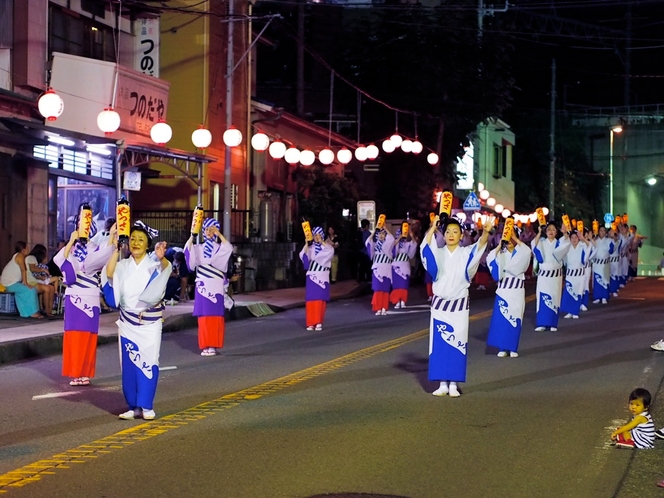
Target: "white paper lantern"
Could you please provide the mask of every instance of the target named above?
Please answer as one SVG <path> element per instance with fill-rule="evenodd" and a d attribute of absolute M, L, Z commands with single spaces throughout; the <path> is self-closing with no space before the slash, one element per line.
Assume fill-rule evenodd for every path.
<path fill-rule="evenodd" d="M 212 140 L 212 136 L 211 132 L 202 125 L 198 129 L 193 132 L 191 139 L 194 146 L 200 149 L 205 149 L 211 144 Z"/>
<path fill-rule="evenodd" d="M 403 139 L 398 133 L 396 133 L 390 137 L 390 141 L 392 142 L 395 147 L 400 147 L 402 143 Z"/>
<path fill-rule="evenodd" d="M 423 147 L 422 143 L 417 140 L 416 140 L 412 142 L 412 148 L 411 152 L 416 155 L 422 152 L 423 148 Z"/>
<path fill-rule="evenodd" d="M 485 189 L 481 191 L 479 195 L 482 200 L 487 200 L 490 196 L 490 192 L 487 190 Z"/>
<path fill-rule="evenodd" d="M 319 160 L 323 165 L 327 165 L 331 164 L 334 160 L 335 156 L 334 152 L 331 150 L 326 148 L 320 151 L 318 156 Z"/>
<path fill-rule="evenodd" d="M 337 159 L 340 163 L 344 164 L 348 164 L 352 159 L 353 155 L 351 151 L 348 149 L 344 147 L 337 152 Z"/>
<path fill-rule="evenodd" d="M 311 166 L 315 161 L 316 157 L 314 151 L 304 149 L 300 154 L 299 161 L 303 166 Z"/>
<path fill-rule="evenodd" d="M 284 157 L 287 148 L 284 142 L 276 141 L 269 145 L 269 152 L 270 156 L 274 159 L 280 159 Z"/>
<path fill-rule="evenodd" d="M 377 158 L 379 154 L 379 150 L 378 147 L 373 144 L 372 144 L 366 147 L 367 156 L 367 159 L 372 160 Z"/>
<path fill-rule="evenodd" d="M 292 165 L 296 164 L 299 162 L 300 158 L 300 150 L 294 147 L 289 147 L 286 151 L 284 155 L 284 158 L 286 162 Z"/>
<path fill-rule="evenodd" d="M 265 134 L 261 132 L 257 132 L 259 133 L 254 134 L 251 140 L 251 144 L 255 151 L 264 151 L 268 148 L 270 144 L 269 137 Z"/>
<path fill-rule="evenodd" d="M 455 215 L 461 222 L 463 222 L 465 221 L 467 217 L 465 213 L 464 212 L 460 212 Z"/>
<path fill-rule="evenodd" d="M 363 146 L 359 146 L 355 151 L 355 158 L 359 161 L 365 161 L 368 157 L 367 152 L 367 148 Z"/>
<path fill-rule="evenodd" d="M 549 210 L 548 207 L 543 207 L 542 210 L 544 215 L 546 216 L 549 214 Z"/>
<path fill-rule="evenodd" d="M 477 191 L 479 192 L 483 192 L 481 191 L 485 190 L 485 187 L 483 183 L 479 182 L 477 185 Z"/>
<path fill-rule="evenodd" d="M 427 157 L 428 164 L 435 165 L 439 162 L 439 157 L 436 153 L 432 152 Z"/>
<path fill-rule="evenodd" d="M 98 114 L 97 120 L 97 124 L 100 130 L 107 135 L 109 135 L 116 131 L 119 128 L 121 121 L 119 114 L 111 107 L 108 107 Z"/>
<path fill-rule="evenodd" d="M 504 206 L 501 204 L 496 204 L 494 208 L 494 211 L 499 214 L 504 210 Z"/>
<path fill-rule="evenodd" d="M 487 205 L 490 207 L 495 206 L 496 204 L 496 199 L 492 197 L 489 197 L 486 201 Z"/>
<path fill-rule="evenodd" d="M 151 139 L 158 145 L 165 145 L 172 137 L 172 130 L 170 126 L 163 120 L 159 120 L 156 124 L 151 127 L 150 133 Z"/>
<path fill-rule="evenodd" d="M 64 107 L 64 103 L 60 96 L 57 95 L 52 88 L 48 88 L 46 92 L 38 99 L 38 110 L 43 117 L 49 121 L 54 121 L 62 114 Z"/>
<path fill-rule="evenodd" d="M 236 127 L 231 127 L 225 131 L 223 135 L 223 141 L 227 147 L 236 147 L 240 145 L 242 141 L 242 133 Z"/>
<path fill-rule="evenodd" d="M 387 153 L 391 153 L 394 152 L 395 148 L 396 148 L 394 144 L 390 139 L 383 141 L 382 146 L 383 150 Z"/>
<path fill-rule="evenodd" d="M 406 139 L 402 141 L 401 146 L 401 150 L 406 153 L 408 153 L 412 152 L 413 143 L 410 139 Z"/>
<path fill-rule="evenodd" d="M 508 218 L 511 214 L 510 210 L 508 209 L 503 209 L 503 212 L 502 210 L 501 214 L 504 218 Z"/>

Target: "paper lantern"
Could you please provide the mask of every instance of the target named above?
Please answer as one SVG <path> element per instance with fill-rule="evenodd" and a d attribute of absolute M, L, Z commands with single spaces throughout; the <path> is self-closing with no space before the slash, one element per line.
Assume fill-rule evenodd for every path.
<path fill-rule="evenodd" d="M 490 192 L 486 189 L 481 191 L 479 195 L 481 199 L 486 201 L 490 196 Z"/>
<path fill-rule="evenodd" d="M 259 132 L 254 134 L 251 140 L 251 144 L 253 148 L 257 151 L 264 151 L 268 148 L 270 144 L 269 137 L 263 133 Z"/>
<path fill-rule="evenodd" d="M 412 148 L 411 152 L 416 155 L 422 152 L 423 148 L 423 147 L 422 143 L 417 140 L 416 140 L 412 142 Z"/>
<path fill-rule="evenodd" d="M 435 165 L 439 162 L 439 157 L 436 153 L 432 152 L 427 157 L 428 164 Z"/>
<path fill-rule="evenodd" d="M 323 165 L 327 165 L 331 164 L 334 160 L 335 159 L 335 155 L 333 151 L 327 148 L 322 150 L 319 153 L 319 160 Z"/>
<path fill-rule="evenodd" d="M 98 114 L 97 120 L 97 124 L 100 130 L 107 135 L 109 135 L 118 130 L 121 120 L 119 115 L 112 107 L 108 107 Z"/>
<path fill-rule="evenodd" d="M 300 150 L 294 147 L 289 147 L 286 151 L 284 155 L 284 158 L 286 162 L 292 165 L 296 164 L 299 162 L 300 158 Z"/>
<path fill-rule="evenodd" d="M 352 159 L 353 155 L 351 151 L 350 150 L 346 148 L 341 148 L 337 153 L 337 159 L 340 163 L 344 164 L 348 164 Z"/>
<path fill-rule="evenodd" d="M 309 150 L 304 150 L 300 152 L 299 162 L 304 166 L 311 166 L 314 162 L 316 158 L 316 157 L 313 151 Z"/>
<path fill-rule="evenodd" d="M 242 141 L 242 133 L 236 127 L 231 127 L 225 131 L 223 135 L 223 141 L 227 147 L 236 147 L 240 145 Z"/>
<path fill-rule="evenodd" d="M 401 150 L 406 153 L 408 153 L 412 152 L 413 143 L 410 139 L 406 139 L 402 141 L 401 146 Z"/>
<path fill-rule="evenodd" d="M 392 142 L 395 147 L 400 147 L 402 143 L 403 139 L 398 133 L 396 133 L 390 137 L 390 141 Z"/>
<path fill-rule="evenodd" d="M 269 145 L 269 152 L 270 156 L 274 159 L 280 159 L 284 157 L 287 148 L 284 142 L 276 141 Z"/>
<path fill-rule="evenodd" d="M 211 132 L 202 125 L 198 129 L 193 132 L 191 139 L 194 146 L 200 149 L 205 149 L 211 144 L 212 138 Z"/>
<path fill-rule="evenodd" d="M 365 161 L 368 157 L 367 152 L 367 148 L 363 146 L 359 146 L 355 151 L 355 158 L 359 161 Z"/>
<path fill-rule="evenodd" d="M 153 141 L 158 145 L 165 145 L 172 137 L 172 130 L 170 126 L 163 120 L 159 120 L 155 125 L 153 125 L 150 131 L 150 135 Z"/>
<path fill-rule="evenodd" d="M 54 121 L 62 114 L 64 107 L 64 103 L 60 96 L 57 95 L 52 88 L 48 88 L 46 92 L 38 99 L 38 110 L 43 117 L 49 121 Z"/>
<path fill-rule="evenodd" d="M 383 141 L 382 146 L 383 150 L 387 153 L 393 153 L 396 147 L 392 141 L 388 139 L 388 140 Z"/>
<path fill-rule="evenodd" d="M 367 159 L 372 160 L 377 158 L 379 154 L 379 150 L 377 146 L 376 146 L 372 144 L 366 147 L 367 156 Z"/>

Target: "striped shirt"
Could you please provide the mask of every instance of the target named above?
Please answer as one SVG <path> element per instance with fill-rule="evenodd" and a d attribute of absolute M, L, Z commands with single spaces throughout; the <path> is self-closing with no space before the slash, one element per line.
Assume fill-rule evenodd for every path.
<path fill-rule="evenodd" d="M 655 428 L 652 417 L 648 411 L 643 411 L 639 416 L 646 417 L 647 421 L 637 426 L 630 431 L 636 447 L 640 449 L 650 449 L 654 448 L 655 434 Z"/>

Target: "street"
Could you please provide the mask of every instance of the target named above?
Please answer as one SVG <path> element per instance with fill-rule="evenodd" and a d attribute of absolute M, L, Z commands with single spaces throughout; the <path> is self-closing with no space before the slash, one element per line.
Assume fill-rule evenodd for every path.
<path fill-rule="evenodd" d="M 435 385 L 427 380 L 428 308 L 422 289 L 414 289 L 409 307 L 381 317 L 371 313 L 369 296 L 329 304 L 323 332 L 306 332 L 302 308 L 267 317 L 228 322 L 224 349 L 218 357 L 200 357 L 195 329 L 164 334 L 160 364 L 162 370 L 155 405 L 156 421 L 119 421 L 116 415 L 126 409 L 121 391 L 117 344 L 99 347 L 96 379 L 89 388 L 71 388 L 60 375 L 60 355 L 0 368 L 0 493 L 18 497 L 294 497 L 410 497 L 658 497 L 664 494 L 654 483 L 664 477 L 663 459 L 664 441 L 657 441 L 655 450 L 618 450 L 610 445 L 610 431 L 629 420 L 628 395 L 636 387 L 646 387 L 656 399 L 652 411 L 657 428 L 664 424 L 664 410 L 658 408 L 664 371 L 664 354 L 651 351 L 648 345 L 662 337 L 661 310 L 664 305 L 664 283 L 654 278 L 634 281 L 606 306 L 595 305 L 578 320 L 560 320 L 559 332 L 534 332 L 535 303 L 529 299 L 518 358 L 500 358 L 484 344 L 493 302 L 493 293 L 471 300 L 468 378 L 458 399 L 431 396 Z M 532 280 L 525 291 L 535 293 Z"/>

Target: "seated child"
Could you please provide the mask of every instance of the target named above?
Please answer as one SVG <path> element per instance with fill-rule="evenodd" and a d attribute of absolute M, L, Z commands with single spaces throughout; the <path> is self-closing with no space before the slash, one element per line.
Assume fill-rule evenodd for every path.
<path fill-rule="evenodd" d="M 617 448 L 628 448 L 649 449 L 654 448 L 655 432 L 654 424 L 651 416 L 649 413 L 649 408 L 651 401 L 651 394 L 645 389 L 641 388 L 637 388 L 629 395 L 629 410 L 633 416 L 631 421 L 615 430 L 611 435 L 611 439 L 614 441 Z"/>

